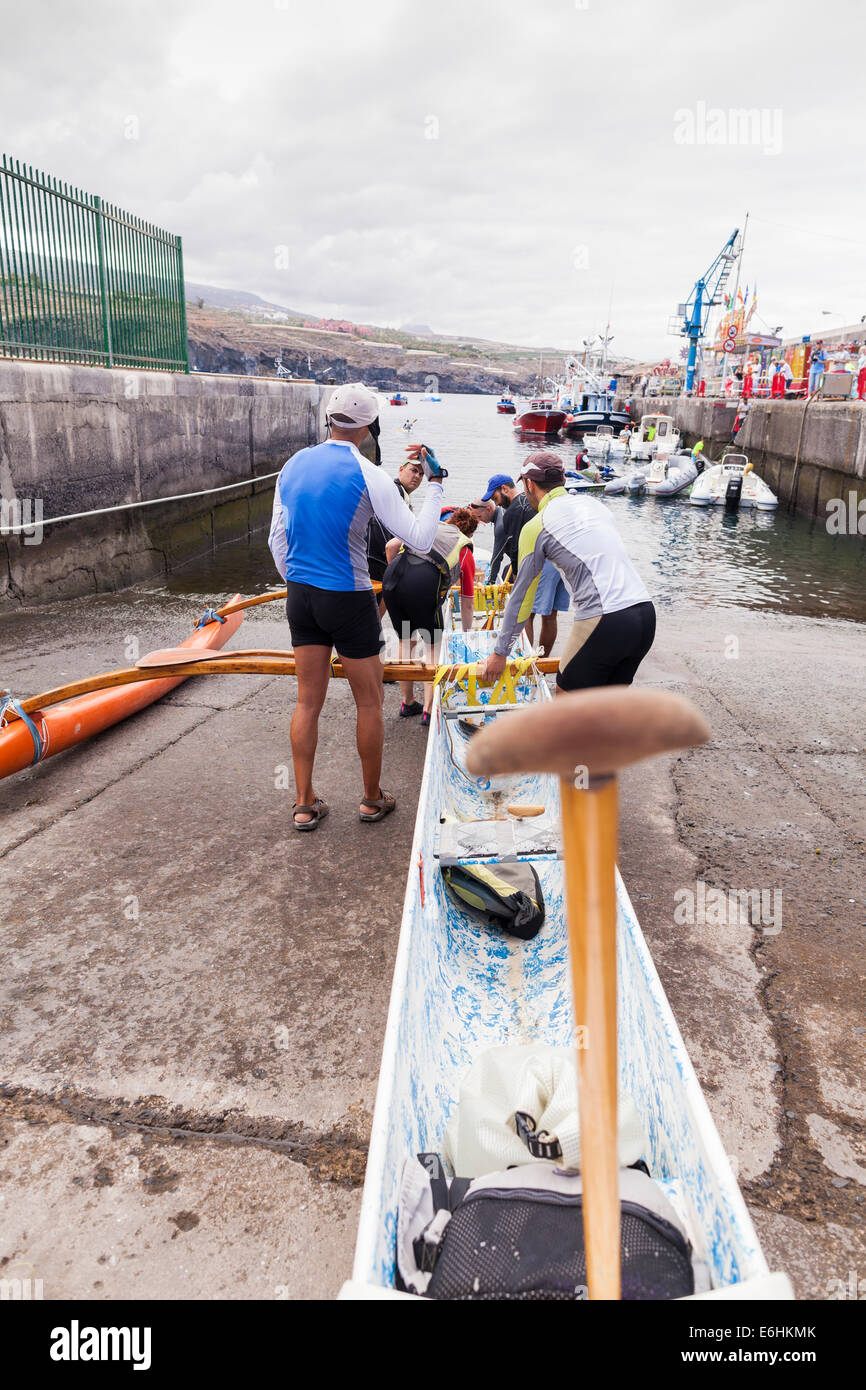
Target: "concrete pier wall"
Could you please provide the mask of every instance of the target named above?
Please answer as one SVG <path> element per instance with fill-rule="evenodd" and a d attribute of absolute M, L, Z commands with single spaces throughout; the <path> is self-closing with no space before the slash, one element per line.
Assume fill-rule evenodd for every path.
<path fill-rule="evenodd" d="M 268 524 L 274 483 L 53 525 L 23 537 L 10 533 L 12 525 L 53 517 L 219 487 L 275 471 L 290 454 L 321 437 L 323 404 L 330 391 L 316 384 L 196 373 L 190 375 L 20 362 L 0 362 L 0 612 L 26 604 L 119 588 L 166 571 Z"/>
<path fill-rule="evenodd" d="M 781 503 L 804 515 L 825 522 L 829 516 L 828 503 L 843 498 L 853 515 L 860 500 L 866 500 L 866 405 L 854 401 L 832 402 L 816 399 L 809 403 L 789 401 L 754 401 L 733 447 L 747 454 L 759 474 L 778 495 Z M 717 461 L 729 445 L 737 408 L 736 404 L 699 398 L 634 398 L 634 413 L 638 416 L 656 412 L 671 413 L 689 446 L 704 438 L 707 455 Z M 853 508 L 850 504 L 851 493 L 857 498 Z"/>

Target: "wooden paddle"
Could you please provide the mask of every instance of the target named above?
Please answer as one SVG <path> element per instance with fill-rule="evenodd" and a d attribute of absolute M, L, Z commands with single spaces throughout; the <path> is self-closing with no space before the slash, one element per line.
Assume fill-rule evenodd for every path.
<path fill-rule="evenodd" d="M 283 588 L 260 595 L 227 604 L 216 610 L 220 615 L 224 617 L 236 612 L 248 609 L 252 607 L 275 601 L 287 599 L 287 589 Z M 373 592 L 380 594 L 382 585 L 380 581 L 372 581 Z"/>
<path fill-rule="evenodd" d="M 560 777 L 569 938 L 576 1024 L 579 1028 L 578 1065 L 586 1261 L 589 1299 L 620 1298 L 620 1208 L 618 1187 L 615 868 L 617 839 L 617 774 L 622 768 L 649 757 L 706 742 L 711 732 L 700 711 L 681 697 L 647 688 L 611 687 L 563 696 L 489 724 L 473 738 L 466 755 L 467 769 L 478 777 L 535 771 L 556 773 Z"/>

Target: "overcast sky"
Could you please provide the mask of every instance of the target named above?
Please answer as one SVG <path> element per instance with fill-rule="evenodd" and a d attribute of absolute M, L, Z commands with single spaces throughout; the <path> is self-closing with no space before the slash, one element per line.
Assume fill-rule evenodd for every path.
<path fill-rule="evenodd" d="M 615 349 L 641 359 L 677 352 L 681 344 L 666 335 L 668 318 L 749 210 L 743 281 L 758 285 L 758 327 L 783 325 L 784 336 L 855 322 L 866 312 L 863 58 L 866 16 L 864 0 L 711 3 L 704 0 L 384 0 L 172 0 L 2 0 L 0 138 L 7 153 L 183 235 L 187 278 L 257 293 L 304 311 L 390 325 L 422 321 L 437 330 L 570 348 L 603 328 L 610 308 Z M 745 132 L 726 115 L 736 108 L 758 108 L 756 127 Z"/>

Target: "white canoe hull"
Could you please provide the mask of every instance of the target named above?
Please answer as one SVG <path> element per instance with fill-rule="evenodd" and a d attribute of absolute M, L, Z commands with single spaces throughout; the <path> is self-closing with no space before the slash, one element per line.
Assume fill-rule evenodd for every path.
<path fill-rule="evenodd" d="M 568 963 L 562 863 L 557 855 L 559 814 L 557 779 L 539 775 L 479 784 L 462 770 L 469 739 L 454 719 L 446 719 L 437 690 L 422 783 L 369 1152 L 352 1282 L 344 1297 L 388 1297 L 394 1286 L 398 1188 L 406 1156 L 443 1148 L 446 1127 L 464 1074 L 481 1050 L 508 1042 L 572 1045 L 574 1024 Z M 650 1170 L 683 1217 L 716 1289 L 765 1288 L 767 1265 L 624 886 L 617 873 L 620 1085 L 632 1095 L 648 1133 Z M 541 880 L 546 906 L 546 921 L 536 939 L 525 943 L 481 926 L 446 895 L 437 862 L 443 813 L 471 819 L 502 815 L 510 801 L 545 805 L 541 820 L 519 823 L 537 839 L 528 851 Z M 442 661 L 469 660 L 491 649 L 493 633 L 448 634 Z M 524 680 L 519 699 L 550 699 L 545 682 Z M 511 834 L 512 821 L 497 822 L 503 835 Z"/>

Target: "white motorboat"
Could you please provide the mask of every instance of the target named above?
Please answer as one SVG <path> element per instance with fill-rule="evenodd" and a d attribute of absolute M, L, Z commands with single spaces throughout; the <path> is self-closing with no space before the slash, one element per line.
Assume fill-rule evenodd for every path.
<path fill-rule="evenodd" d="M 683 451 L 670 455 L 656 457 L 652 462 L 646 477 L 646 489 L 649 494 L 660 497 L 668 497 L 677 495 L 685 491 L 695 480 L 698 472 L 697 463 L 692 453 Z"/>
<path fill-rule="evenodd" d="M 689 500 L 693 504 L 699 506 L 723 505 L 730 509 L 749 507 L 764 511 L 774 511 L 778 505 L 778 498 L 764 481 L 758 477 L 745 454 L 726 454 L 718 464 L 708 466 L 694 484 Z"/>
<path fill-rule="evenodd" d="M 594 462 L 598 464 L 604 464 L 610 461 L 623 459 L 627 453 L 630 437 L 630 432 L 626 432 L 623 437 L 617 437 L 611 425 L 600 425 L 594 435 L 587 435 L 584 439 L 584 448 L 591 456 Z"/>
<path fill-rule="evenodd" d="M 643 416 L 639 426 L 632 435 L 630 441 L 630 452 L 633 459 L 650 459 L 669 456 L 679 448 L 680 436 L 672 416 L 661 414 L 653 414 Z"/>

